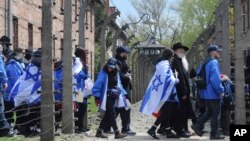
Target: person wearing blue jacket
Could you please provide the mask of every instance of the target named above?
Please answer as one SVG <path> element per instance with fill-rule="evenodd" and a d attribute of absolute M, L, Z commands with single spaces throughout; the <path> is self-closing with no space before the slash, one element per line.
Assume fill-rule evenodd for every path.
<path fill-rule="evenodd" d="M 24 55 L 23 49 L 19 48 L 15 48 L 6 65 L 7 66 L 5 66 L 8 79 L 8 87 L 4 95 L 5 111 L 5 117 L 9 120 L 7 120 L 10 125 L 15 123 L 13 118 L 14 114 L 14 111 L 12 111 L 15 106 L 14 105 L 13 97 L 10 97 L 10 94 L 13 87 L 15 83 L 18 79 L 23 73 L 23 68 L 21 64 L 21 60 L 23 59 Z"/>
<path fill-rule="evenodd" d="M 3 95 L 3 91 L 5 91 L 8 85 L 7 84 L 7 79 L 8 81 L 6 73 L 4 66 L 4 63 L 2 53 L 2 44 L 0 41 L 0 137 L 7 136 L 12 136 L 13 134 L 14 133 L 10 133 L 10 127 L 5 117 L 4 110 L 4 104 Z"/>
<path fill-rule="evenodd" d="M 208 55 L 209 56 L 204 62 L 205 66 L 206 78 L 203 80 L 206 80 L 206 88 L 204 89 L 200 89 L 200 98 L 204 99 L 206 104 L 206 112 L 191 126 L 197 135 L 202 136 L 202 129 L 204 128 L 204 124 L 211 118 L 211 127 L 210 138 L 211 140 L 218 139 L 224 139 L 224 136 L 218 133 L 219 118 L 221 111 L 221 101 L 224 95 L 224 90 L 220 77 L 221 74 L 219 64 L 217 60 L 218 59 L 220 58 L 220 54 L 219 54 L 222 50 L 216 45 L 209 45 L 207 49 Z M 203 64 L 198 68 L 197 74 L 200 74 Z"/>
<path fill-rule="evenodd" d="M 73 70 L 74 73 L 73 78 L 74 84 L 73 88 L 74 94 L 75 96 L 81 94 L 79 95 L 83 94 L 82 95 L 79 102 L 78 100 L 74 101 L 75 107 L 75 108 L 79 109 L 75 112 L 75 118 L 76 116 L 78 120 L 75 121 L 75 125 L 78 127 L 75 131 L 76 133 L 80 133 L 89 131 L 89 129 L 85 129 L 83 124 L 84 117 L 86 113 L 87 109 L 87 101 L 88 97 L 85 94 L 84 89 L 85 85 L 85 81 L 88 77 L 88 75 L 86 69 L 87 69 L 86 64 L 86 52 L 84 49 L 78 48 L 77 47 L 74 54 L 75 54 Z M 77 71 L 78 70 L 80 71 Z"/>
<path fill-rule="evenodd" d="M 16 126 L 19 132 L 19 134 L 21 134 L 27 137 L 28 136 L 35 135 L 39 134 L 40 131 L 38 130 L 41 116 L 40 114 L 41 100 L 41 82 L 42 84 L 41 78 L 42 72 L 41 73 L 42 54 L 42 50 L 38 50 L 33 53 L 31 62 L 25 69 L 22 74 L 15 83 L 11 91 L 10 96 L 11 97 L 13 97 L 15 105 L 16 119 Z M 25 122 L 30 121 L 29 124 Z"/>
<path fill-rule="evenodd" d="M 121 83 L 119 72 L 117 64 L 117 60 L 114 58 L 110 58 L 99 73 L 96 81 L 92 89 L 92 91 L 96 101 L 96 105 L 99 106 L 100 110 L 105 112 L 104 116 L 102 119 L 98 129 L 97 130 L 96 137 L 105 138 L 109 138 L 103 134 L 103 131 L 105 127 L 110 126 L 112 127 L 115 133 L 115 139 L 123 138 L 127 136 L 127 135 L 120 133 L 116 122 L 116 118 L 115 107 L 126 107 L 126 102 L 125 98 L 127 93 L 126 92 L 123 88 L 122 84 Z"/>

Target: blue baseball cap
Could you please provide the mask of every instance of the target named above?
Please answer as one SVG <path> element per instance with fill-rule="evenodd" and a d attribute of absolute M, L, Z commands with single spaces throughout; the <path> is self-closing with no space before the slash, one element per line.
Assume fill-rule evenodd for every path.
<path fill-rule="evenodd" d="M 221 52 L 223 50 L 216 45 L 209 45 L 207 49 L 208 54 L 209 53 L 213 51 Z"/>
<path fill-rule="evenodd" d="M 130 49 L 126 46 L 118 46 L 116 50 L 116 52 L 117 54 L 125 52 L 128 53 L 130 53 Z"/>
<path fill-rule="evenodd" d="M 115 58 L 110 58 L 107 62 L 107 67 L 115 69 L 116 67 L 117 62 Z"/>

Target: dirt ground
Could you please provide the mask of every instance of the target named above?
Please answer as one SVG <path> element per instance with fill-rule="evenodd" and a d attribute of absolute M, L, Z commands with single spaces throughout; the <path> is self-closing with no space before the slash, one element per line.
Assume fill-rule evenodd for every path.
<path fill-rule="evenodd" d="M 132 119 L 131 128 L 132 130 L 137 132 L 137 135 L 135 136 L 130 136 L 119 140 L 128 141 L 142 141 L 153 140 L 152 137 L 151 137 L 146 133 L 148 129 L 152 126 L 155 119 L 154 117 L 144 115 L 140 113 L 139 114 L 140 103 L 136 103 L 138 104 L 133 105 L 131 114 L 132 112 L 131 119 Z M 62 136 L 56 138 L 57 141 L 96 141 L 115 140 L 113 135 L 109 135 L 109 138 L 107 139 L 99 139 L 95 137 L 94 137 L 98 122 L 96 122 L 98 117 L 96 117 L 91 119 L 92 125 L 92 130 L 89 132 L 85 134 L 65 135 L 60 135 Z M 196 140 L 209 140 L 209 132 L 202 137 L 197 136 L 193 136 L 187 139 L 182 138 L 178 140 L 189 140 L 187 141 Z M 164 136 L 158 136 L 162 139 L 160 140 L 167 140 L 172 141 Z M 208 123 L 206 126 L 206 130 L 208 130 L 208 132 L 210 128 Z M 120 119 L 118 119 L 118 125 L 121 126 Z M 227 138 L 224 140 L 228 140 L 229 141 L 229 137 L 225 137 Z M 171 139 L 173 140 L 177 140 L 177 139 Z"/>
<path fill-rule="evenodd" d="M 136 103 L 138 104 L 133 105 L 131 119 L 132 119 L 131 128 L 133 131 L 137 132 L 137 136 L 129 136 L 119 140 L 126 141 L 141 141 L 154 140 L 145 132 L 152 126 L 155 119 L 154 117 L 146 116 L 140 113 L 139 112 L 140 103 Z M 114 139 L 114 135 L 108 135 L 109 137 L 108 139 L 104 139 L 96 138 L 95 135 L 96 129 L 100 121 L 96 120 L 99 119 L 97 116 L 90 118 L 90 122 L 92 125 L 91 129 L 89 132 L 81 134 L 61 135 L 56 137 L 56 141 L 104 141 L 108 140 L 112 141 L 113 140 L 117 141 L 117 139 Z M 169 140 L 167 141 L 176 140 L 186 140 L 190 141 L 195 140 L 193 141 L 202 140 L 209 140 L 209 132 L 202 137 L 197 136 L 193 136 L 187 139 L 183 138 L 177 139 L 168 139 L 164 136 L 158 136 L 163 140 Z M 35 141 L 39 141 L 39 137 L 35 137 L 37 138 L 31 138 L 27 139 L 27 138 L 24 140 Z M 208 131 L 210 130 L 209 126 L 209 122 L 204 129 Z M 121 126 L 120 119 L 118 119 L 118 123 L 119 127 Z M 229 137 L 226 137 L 224 140 L 229 141 Z"/>

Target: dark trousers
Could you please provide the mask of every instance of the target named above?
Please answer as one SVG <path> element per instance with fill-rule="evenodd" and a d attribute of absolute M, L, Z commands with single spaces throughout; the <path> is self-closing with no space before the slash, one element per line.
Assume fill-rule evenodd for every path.
<path fill-rule="evenodd" d="M 87 108 L 87 100 L 84 100 L 83 103 L 76 102 L 76 103 L 78 110 L 79 111 L 75 112 L 75 117 L 79 118 L 78 119 L 78 120 L 75 121 L 75 125 L 79 128 L 77 129 L 83 129 L 83 122 L 84 118 Z"/>
<path fill-rule="evenodd" d="M 9 124 L 14 123 L 14 117 L 13 119 L 14 114 L 14 110 L 13 112 L 14 107 L 14 103 L 10 101 L 4 101 L 5 108 L 4 112 L 5 110 L 5 116 Z"/>
<path fill-rule="evenodd" d="M 29 118 L 28 114 L 29 116 L 28 104 L 23 104 L 15 108 L 16 114 L 16 125 L 15 125 L 19 132 L 21 134 L 25 136 L 29 136 L 29 134 L 31 131 L 27 123 L 26 125 L 25 122 L 29 121 Z"/>
<path fill-rule="evenodd" d="M 55 110 L 57 113 L 55 115 L 55 121 L 57 122 L 61 122 L 62 118 L 62 103 L 60 102 L 56 103 L 55 104 Z"/>
<path fill-rule="evenodd" d="M 200 115 L 198 116 L 201 117 L 206 111 L 206 107 L 205 100 L 204 99 L 200 99 L 199 102 L 198 106 L 199 108 Z"/>
<path fill-rule="evenodd" d="M 116 116 L 114 104 L 115 104 L 115 99 L 113 99 L 108 96 L 107 97 L 106 106 L 106 110 L 104 116 L 101 121 L 99 128 L 100 129 L 105 129 L 107 127 L 112 127 L 115 132 L 116 130 L 117 132 L 118 128 L 116 121 Z"/>
<path fill-rule="evenodd" d="M 125 108 L 115 108 L 116 114 L 116 119 L 120 114 L 120 116 L 122 123 L 122 132 L 126 132 L 130 130 L 131 116 L 131 109 L 126 110 Z M 131 100 L 131 93 L 130 88 L 128 88 L 126 89 L 127 95 L 127 97 L 130 102 Z M 109 131 L 111 130 L 111 126 L 106 126 L 104 129 L 104 131 Z"/>
<path fill-rule="evenodd" d="M 116 108 L 116 117 L 118 117 L 120 113 L 120 115 L 122 123 L 122 132 L 125 132 L 130 130 L 130 121 L 131 121 L 130 117 L 131 111 L 130 109 L 126 110 L 125 108 Z"/>
<path fill-rule="evenodd" d="M 231 116 L 230 111 L 227 107 L 222 105 L 221 108 L 221 116 L 220 120 L 221 124 L 221 129 L 222 127 L 223 132 L 229 132 L 230 130 Z"/>
<path fill-rule="evenodd" d="M 4 103 L 2 94 L 0 91 L 0 133 L 1 135 L 6 134 L 8 133 L 10 129 L 9 130 L 9 125 L 5 117 L 4 110 Z"/>
<path fill-rule="evenodd" d="M 183 100 L 181 99 L 179 102 L 179 107 L 174 113 L 174 118 L 173 118 L 171 123 L 172 123 L 173 128 L 177 133 L 180 132 L 187 130 L 188 130 L 188 119 L 192 119 L 193 122 L 196 122 L 197 118 L 192 108 L 192 105 L 189 99 Z"/>
<path fill-rule="evenodd" d="M 40 127 L 41 115 L 41 104 L 39 103 L 37 104 L 36 104 L 29 106 L 29 110 L 30 112 L 28 116 L 29 120 L 32 120 L 32 122 L 29 122 L 28 126 L 33 126 L 37 125 L 35 126 Z"/>
<path fill-rule="evenodd" d="M 171 120 L 173 117 L 172 118 L 174 111 L 176 111 L 178 108 L 178 103 L 176 102 L 165 102 L 163 106 L 162 106 L 160 111 L 160 115 L 156 120 L 154 124 L 155 126 L 159 126 L 161 123 L 161 127 L 159 128 L 169 128 L 171 125 Z"/>
<path fill-rule="evenodd" d="M 203 129 L 204 128 L 204 124 L 211 118 L 211 134 L 216 134 L 218 132 L 219 116 L 220 118 L 221 108 L 221 101 L 219 100 L 207 100 L 205 101 L 206 105 L 206 112 L 198 119 L 197 124 L 200 129 Z"/>
<path fill-rule="evenodd" d="M 40 107 L 40 103 L 32 105 L 25 104 L 19 105 L 21 106 L 16 107 L 15 112 L 16 110 L 16 125 L 20 133 L 26 136 L 29 136 L 30 133 L 31 135 L 31 131 L 30 127 L 37 126 L 35 127 L 40 127 L 41 114 Z"/>

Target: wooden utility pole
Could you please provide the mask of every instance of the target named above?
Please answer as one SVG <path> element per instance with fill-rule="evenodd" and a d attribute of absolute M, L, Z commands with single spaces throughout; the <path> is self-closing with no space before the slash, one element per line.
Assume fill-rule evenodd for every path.
<path fill-rule="evenodd" d="M 14 44 L 13 43 L 13 21 L 12 23 L 13 17 L 13 16 L 12 12 L 13 14 L 12 10 L 13 0 L 8 0 L 8 23 L 7 21 L 8 25 L 8 36 L 10 40 L 10 43 Z M 11 46 L 12 48 L 13 50 L 13 46 Z"/>
<path fill-rule="evenodd" d="M 130 25 L 126 24 L 120 28 L 116 33 L 112 40 L 112 53 L 113 57 L 114 57 L 116 53 L 117 41 L 118 37 L 120 36 L 122 32 L 126 30 L 126 29 L 130 27 L 128 26 Z"/>
<path fill-rule="evenodd" d="M 221 65 L 221 69 L 222 73 L 228 75 L 226 76 L 231 76 L 231 72 L 230 67 L 231 63 L 230 52 L 230 45 L 229 28 L 229 17 L 228 12 L 229 4 L 229 0 L 222 0 L 217 9 L 216 10 L 216 17 L 215 21 L 216 25 L 215 27 L 216 35 L 216 43 L 217 45 L 221 45 L 223 50 L 222 55 Z"/>
<path fill-rule="evenodd" d="M 86 0 L 80 0 L 80 4 L 81 2 L 80 6 L 79 21 L 79 46 L 80 48 L 84 48 L 85 50 L 86 46 L 85 30 L 85 17 L 86 9 L 89 4 L 92 1 Z M 83 120 L 83 128 L 87 129 L 88 127 L 88 109 L 86 109 Z"/>
<path fill-rule="evenodd" d="M 105 60 L 106 56 L 106 32 L 108 24 L 113 20 L 119 15 L 121 14 L 119 13 L 121 12 L 117 11 L 115 12 L 110 16 L 106 18 L 103 25 L 102 26 L 100 35 L 101 37 L 100 36 L 101 40 L 101 44 L 100 53 L 101 51 L 100 55 L 101 57 L 101 61 L 100 63 L 102 67 L 105 63 L 106 59 Z"/>
<path fill-rule="evenodd" d="M 54 139 L 54 95 L 53 91 L 54 87 L 53 82 L 53 65 L 52 40 L 52 35 L 53 35 L 52 31 L 53 31 L 52 27 L 53 23 L 52 18 L 53 17 L 52 12 L 52 0 L 43 0 L 42 3 L 42 48 L 43 52 L 42 59 L 42 68 L 41 66 L 42 72 L 42 84 L 41 105 L 41 117 L 42 115 L 41 122 L 41 131 L 45 134 L 41 134 L 41 141 L 53 141 Z"/>
<path fill-rule="evenodd" d="M 235 38 L 234 37 L 235 41 L 235 124 L 242 124 L 242 125 L 246 124 L 246 105 L 244 87 L 245 85 L 244 80 L 244 48 L 248 46 L 249 44 L 249 39 L 247 38 L 242 38 L 243 32 L 245 32 L 243 26 L 243 14 L 242 6 L 243 8 L 242 1 L 236 0 L 234 2 L 234 12 Z"/>
<path fill-rule="evenodd" d="M 222 42 L 223 50 L 222 59 L 223 57 L 222 64 L 222 72 L 227 75 L 230 76 L 231 76 L 231 53 L 230 55 L 231 49 L 230 42 L 229 23 L 229 12 L 228 12 L 230 0 L 223 0 L 223 7 L 222 14 L 223 12 L 222 25 L 223 23 L 222 30 Z"/>
<path fill-rule="evenodd" d="M 63 56 L 63 73 L 64 71 L 63 80 L 63 104 L 62 123 L 62 128 L 63 128 L 62 132 L 65 134 L 69 134 L 74 132 L 74 127 L 73 108 L 73 101 L 72 97 L 73 91 L 73 84 L 72 79 L 73 75 L 72 68 L 72 23 L 72 1 L 70 0 L 64 0 L 64 37 Z"/>
<path fill-rule="evenodd" d="M 80 0 L 80 5 L 79 20 L 79 47 L 84 48 L 85 48 L 85 13 L 87 5 L 86 5 L 88 2 L 88 0 Z"/>

